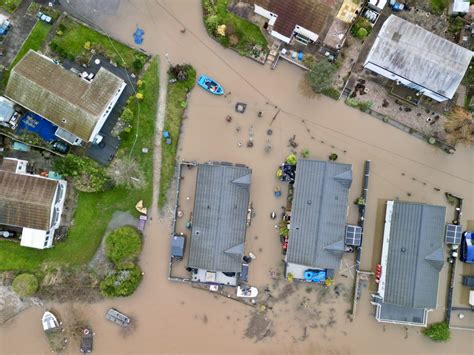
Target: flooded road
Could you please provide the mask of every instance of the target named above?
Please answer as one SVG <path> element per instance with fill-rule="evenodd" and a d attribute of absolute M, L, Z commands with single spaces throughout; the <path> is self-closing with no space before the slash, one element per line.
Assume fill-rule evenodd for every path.
<path fill-rule="evenodd" d="M 136 24 L 145 30 L 143 49 L 154 54 L 160 54 L 163 73 L 169 63 L 190 62 L 199 72 L 211 75 L 231 94 L 226 97 L 215 97 L 198 88 L 194 89 L 190 98 L 188 116 L 184 123 L 178 159 L 204 161 L 213 160 L 247 164 L 253 170 L 251 196 L 256 215 L 247 233 L 246 251 L 252 251 L 257 257 L 251 265 L 249 278 L 250 284 L 262 287 L 277 283 L 279 301 L 269 313 L 272 323 L 272 334 L 258 342 L 245 336 L 252 313 L 248 306 L 183 285 L 166 281 L 171 221 L 170 209 L 160 218 L 155 208 L 145 234 L 145 245 L 140 262 L 145 274 L 142 284 L 134 296 L 126 299 L 107 301 L 92 305 L 75 305 L 90 322 L 96 334 L 94 352 L 106 354 L 181 353 L 340 354 L 387 354 L 391 353 L 472 354 L 474 344 L 470 332 L 454 331 L 448 344 L 435 344 L 419 334 L 421 329 L 379 324 L 375 321 L 369 300 L 372 284 L 363 290 L 355 321 L 350 323 L 346 312 L 351 306 L 343 296 L 322 295 L 318 289 L 308 291 L 305 285 L 285 291 L 285 281 L 272 280 L 270 276 L 281 271 L 282 266 L 279 240 L 269 213 L 280 210 L 286 191 L 283 185 L 283 198 L 275 199 L 272 188 L 279 184 L 275 176 L 276 168 L 290 151 L 287 140 L 295 135 L 298 146 L 296 150 L 309 149 L 311 158 L 326 159 L 333 151 L 339 155 L 338 161 L 352 164 L 354 180 L 349 199 L 350 203 L 360 194 L 364 161 L 371 160 L 372 164 L 364 245 L 361 269 L 370 271 L 377 262 L 383 219 L 383 199 L 397 199 L 446 205 L 444 191 L 464 196 L 464 221 L 474 218 L 473 151 L 460 147 L 455 155 L 449 155 L 378 120 L 325 97 L 309 99 L 300 94 L 299 88 L 302 72 L 284 61 L 274 71 L 223 48 L 209 38 L 202 25 L 200 1 L 183 0 L 157 1 L 122 1 L 115 13 L 109 13 L 100 19 L 100 24 L 113 36 L 131 44 Z M 0 353 L 50 353 L 40 325 L 42 310 L 34 306 L 0 329 Z M 124 335 L 119 328 L 103 319 L 106 309 L 112 305 L 133 316 L 138 324 L 131 334 Z M 443 318 L 446 284 L 446 266 L 441 277 L 438 310 L 430 314 L 430 321 Z M 234 104 L 240 101 L 248 104 L 246 112 L 240 115 L 234 111 Z M 352 204 L 347 222 L 355 223 L 358 217 Z M 70 305 L 53 305 L 60 313 L 68 314 Z M 453 208 L 448 206 L 446 218 L 452 220 Z M 338 276 L 342 284 L 350 286 L 351 280 Z M 254 147 L 245 147 L 249 137 L 253 137 Z M 264 148 L 268 143 L 273 148 L 267 153 Z M 230 123 L 224 119 L 228 115 L 234 117 Z M 351 269 L 350 259 L 343 268 Z M 70 347 L 69 352 L 77 352 L 77 347 Z M 258 111 L 263 111 L 263 118 L 257 117 Z M 184 35 L 179 31 L 185 26 L 187 30 Z"/>

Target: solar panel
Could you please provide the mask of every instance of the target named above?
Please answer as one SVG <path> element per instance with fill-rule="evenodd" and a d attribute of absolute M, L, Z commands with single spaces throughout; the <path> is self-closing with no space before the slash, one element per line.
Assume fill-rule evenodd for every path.
<path fill-rule="evenodd" d="M 447 224 L 446 227 L 446 235 L 445 240 L 446 244 L 458 245 L 461 243 L 462 227 L 461 225 Z"/>
<path fill-rule="evenodd" d="M 362 232 L 362 228 L 359 226 L 347 225 L 346 228 L 345 239 L 345 243 L 346 245 L 355 246 L 361 246 Z"/>

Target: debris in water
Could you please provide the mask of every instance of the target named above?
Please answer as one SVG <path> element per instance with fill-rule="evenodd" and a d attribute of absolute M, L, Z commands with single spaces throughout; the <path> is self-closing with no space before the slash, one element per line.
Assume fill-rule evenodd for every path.
<path fill-rule="evenodd" d="M 272 148 L 272 146 L 268 140 L 267 143 L 264 148 L 265 152 L 267 153 L 271 152 Z"/>
<path fill-rule="evenodd" d="M 250 148 L 254 146 L 254 144 L 252 140 L 250 138 L 247 143 L 247 147 Z"/>
<path fill-rule="evenodd" d="M 275 211 L 272 211 L 270 216 L 272 220 L 276 219 L 277 214 L 276 213 Z"/>
<path fill-rule="evenodd" d="M 291 148 L 296 148 L 298 147 L 298 143 L 296 141 L 296 135 L 292 135 L 294 136 L 290 138 L 289 141 L 289 146 L 293 147 Z"/>
<path fill-rule="evenodd" d="M 258 112 L 258 116 L 259 118 L 263 117 L 263 112 L 261 111 Z"/>
<path fill-rule="evenodd" d="M 267 135 L 270 135 L 268 136 L 272 135 L 273 132 L 272 129 L 268 129 L 267 131 Z"/>
<path fill-rule="evenodd" d="M 239 102 L 237 103 L 236 103 L 235 107 L 235 111 L 239 113 L 244 113 L 246 109 L 247 104 Z"/>
<path fill-rule="evenodd" d="M 237 142 L 238 147 L 242 147 L 242 142 L 240 141 Z"/>
<path fill-rule="evenodd" d="M 232 117 L 229 115 L 226 116 L 226 121 L 230 123 L 232 121 Z"/>

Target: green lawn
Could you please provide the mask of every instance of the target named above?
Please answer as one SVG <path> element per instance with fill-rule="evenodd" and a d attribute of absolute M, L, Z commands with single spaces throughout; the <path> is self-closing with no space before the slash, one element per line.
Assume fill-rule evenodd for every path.
<path fill-rule="evenodd" d="M 0 270 L 38 271 L 41 264 L 46 263 L 57 263 L 75 265 L 87 263 L 95 253 L 113 213 L 118 210 L 127 211 L 136 213 L 134 207 L 137 201 L 142 200 L 148 207 L 151 203 L 153 187 L 152 183 L 153 151 L 154 134 L 159 86 L 158 71 L 158 59 L 153 59 L 149 67 L 145 72 L 142 79 L 144 83 L 143 89 L 144 97 L 140 104 L 139 136 L 135 148 L 131 150 L 136 131 L 137 109 L 133 98 L 131 106 L 135 115 L 132 125 L 132 130 L 123 136 L 118 156 L 123 156 L 131 154 L 132 159 L 138 161 L 141 168 L 145 173 L 146 187 L 138 189 L 115 188 L 109 191 L 98 193 L 89 193 L 79 192 L 77 202 L 74 219 L 74 224 L 70 229 L 66 241 L 57 243 L 54 248 L 46 250 L 38 250 L 20 247 L 19 244 L 5 241 L 0 244 Z M 141 147 L 148 147 L 150 151 L 146 154 L 141 152 Z"/>
<path fill-rule="evenodd" d="M 210 34 L 219 41 L 222 45 L 236 49 L 242 55 L 247 55 L 251 53 L 253 45 L 258 45 L 265 49 L 267 48 L 268 44 L 266 39 L 258 26 L 228 11 L 227 8 L 229 0 L 202 0 L 204 16 L 204 22 L 207 29 Z M 226 24 L 226 35 L 222 36 L 217 33 L 217 27 L 223 24 Z"/>
<path fill-rule="evenodd" d="M 11 13 L 14 13 L 23 0 L 0 0 L 0 7 Z"/>
<path fill-rule="evenodd" d="M 5 87 L 8 80 L 10 71 L 23 57 L 30 49 L 39 50 L 42 46 L 47 37 L 52 25 L 45 23 L 41 21 L 37 21 L 35 25 L 27 38 L 20 49 L 13 61 L 10 65 L 7 71 L 5 71 L 3 78 L 3 84 Z"/>
<path fill-rule="evenodd" d="M 90 49 L 93 49 L 102 54 L 124 68 L 137 72 L 141 69 L 139 62 L 144 63 L 147 57 L 145 54 L 116 41 L 94 30 L 75 21 L 68 17 L 65 17 L 57 28 L 63 35 L 56 34 L 49 46 L 56 52 L 62 56 L 71 59 L 81 59 L 88 60 L 91 55 Z"/>
<path fill-rule="evenodd" d="M 169 132 L 171 140 L 171 144 L 165 144 L 163 139 L 162 147 L 160 181 L 158 202 L 158 206 L 161 210 L 167 202 L 168 192 L 175 170 L 176 162 L 176 154 L 180 135 L 181 125 L 184 110 L 187 104 L 186 99 L 186 95 L 194 86 L 196 79 L 196 71 L 190 65 L 187 70 L 188 77 L 186 81 L 179 81 L 168 86 L 166 110 L 164 126 L 164 130 Z"/>

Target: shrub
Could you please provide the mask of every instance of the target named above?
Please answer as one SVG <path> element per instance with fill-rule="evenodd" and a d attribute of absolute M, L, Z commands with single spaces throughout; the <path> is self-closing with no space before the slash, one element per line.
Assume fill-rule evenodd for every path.
<path fill-rule="evenodd" d="M 65 35 L 64 34 L 64 32 L 60 30 L 59 29 L 56 33 L 56 35 L 61 36 Z"/>
<path fill-rule="evenodd" d="M 326 60 L 321 61 L 316 63 L 311 70 L 311 71 L 306 74 L 306 82 L 310 85 L 314 92 L 321 93 L 325 90 L 329 89 L 332 85 L 333 81 L 333 77 L 337 69 L 335 65 L 331 63 Z"/>
<path fill-rule="evenodd" d="M 333 87 L 330 87 L 323 90 L 322 89 L 322 94 L 324 94 L 324 95 L 334 99 L 337 100 L 339 99 L 340 95 L 340 91 Z"/>
<path fill-rule="evenodd" d="M 78 190 L 86 192 L 92 192 L 103 191 L 107 188 L 109 181 L 105 169 L 97 164 L 97 163 L 88 158 L 78 157 L 69 153 L 66 157 L 56 160 L 54 164 L 54 169 L 60 174 L 66 177 L 71 177 L 74 185 Z"/>
<path fill-rule="evenodd" d="M 304 58 L 303 56 L 302 64 L 306 67 L 311 70 L 316 64 L 317 62 L 314 56 L 310 54 L 305 54 Z"/>
<path fill-rule="evenodd" d="M 85 48 L 83 49 L 90 50 L 92 48 L 91 43 L 90 41 L 86 41 L 83 46 Z"/>
<path fill-rule="evenodd" d="M 205 21 L 205 25 L 207 29 L 210 33 L 214 34 L 216 30 L 219 23 L 219 17 L 216 15 L 211 15 L 207 17 L 206 17 L 204 21 Z"/>
<path fill-rule="evenodd" d="M 372 27 L 368 20 L 364 18 L 360 17 L 359 17 L 353 25 L 351 29 L 351 32 L 354 37 L 361 38 L 361 39 L 367 37 L 370 33 L 372 29 Z"/>
<path fill-rule="evenodd" d="M 362 27 L 358 29 L 356 33 L 356 37 L 362 39 L 368 36 L 368 30 Z"/>
<path fill-rule="evenodd" d="M 141 281 L 142 277 L 142 273 L 138 266 L 134 265 L 113 272 L 106 276 L 100 284 L 100 288 L 101 292 L 104 296 L 111 297 L 125 297 L 131 295 L 138 287 Z"/>
<path fill-rule="evenodd" d="M 142 248 L 142 240 L 138 231 L 134 228 L 130 226 L 125 226 L 115 230 L 107 236 L 105 243 L 105 254 L 113 263 L 119 267 L 127 263 L 133 262 L 138 256 Z"/>
<path fill-rule="evenodd" d="M 329 157 L 329 160 L 332 161 L 336 161 L 338 159 L 338 155 L 335 153 L 331 153 Z"/>
<path fill-rule="evenodd" d="M 144 63 L 143 59 L 139 57 L 135 57 L 135 58 L 132 64 L 133 68 L 138 72 L 139 71 L 143 68 L 144 64 Z"/>
<path fill-rule="evenodd" d="M 286 163 L 290 165 L 296 165 L 297 161 L 297 158 L 295 154 L 289 154 L 286 159 Z"/>
<path fill-rule="evenodd" d="M 305 158 L 309 157 L 310 153 L 311 152 L 307 149 L 303 149 L 301 152 L 301 156 L 304 158 Z"/>
<path fill-rule="evenodd" d="M 21 297 L 29 297 L 35 294 L 38 289 L 39 284 L 37 278 L 32 274 L 23 273 L 19 275 L 15 278 L 13 282 L 12 287 L 15 293 L 16 293 Z"/>
<path fill-rule="evenodd" d="M 438 323 L 434 323 L 429 326 L 423 330 L 423 334 L 431 339 L 431 340 L 439 342 L 445 342 L 449 340 L 450 338 L 450 330 L 447 322 L 440 322 Z"/>
<path fill-rule="evenodd" d="M 346 104 L 350 106 L 355 108 L 359 108 L 360 111 L 366 112 L 372 107 L 373 103 L 370 101 L 361 101 L 354 98 L 349 98 L 346 100 Z"/>
<path fill-rule="evenodd" d="M 144 96 L 142 92 L 137 92 L 135 96 L 137 100 L 141 101 L 142 100 L 144 99 Z"/>
<path fill-rule="evenodd" d="M 66 30 L 66 26 L 62 23 L 61 22 L 58 26 L 58 30 L 64 32 Z"/>

